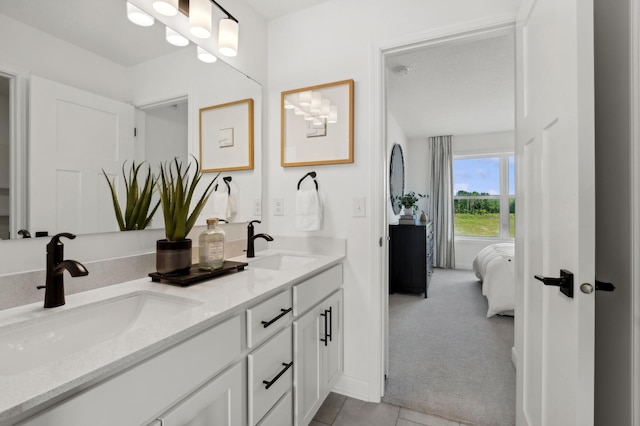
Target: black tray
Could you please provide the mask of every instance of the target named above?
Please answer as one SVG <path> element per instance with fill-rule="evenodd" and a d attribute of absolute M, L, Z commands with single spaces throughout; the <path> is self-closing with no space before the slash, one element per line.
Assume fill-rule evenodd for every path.
<path fill-rule="evenodd" d="M 234 271 L 241 271 L 249 264 L 245 262 L 225 261 L 222 268 L 209 271 L 204 271 L 199 269 L 198 264 L 193 264 L 188 274 L 183 275 L 161 274 L 157 272 L 148 273 L 153 282 L 158 282 L 174 284 L 182 286 L 187 286 L 225 274 Z"/>

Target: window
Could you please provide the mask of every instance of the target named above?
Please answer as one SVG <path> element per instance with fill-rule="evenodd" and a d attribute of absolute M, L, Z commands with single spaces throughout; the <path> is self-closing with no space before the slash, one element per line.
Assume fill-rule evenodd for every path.
<path fill-rule="evenodd" d="M 487 156 L 461 157 L 454 158 L 453 166 L 454 178 L 454 224 L 456 236 L 488 237 L 506 239 L 515 237 L 515 219 L 514 156 L 510 153 Z"/>

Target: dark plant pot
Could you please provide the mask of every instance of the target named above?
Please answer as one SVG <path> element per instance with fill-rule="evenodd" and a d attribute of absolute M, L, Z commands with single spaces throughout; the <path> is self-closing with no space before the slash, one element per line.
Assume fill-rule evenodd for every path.
<path fill-rule="evenodd" d="M 164 239 L 156 241 L 156 266 L 157 272 L 161 274 L 182 275 L 188 274 L 191 267 L 192 257 L 192 240 L 188 239 L 179 241 L 170 241 Z"/>

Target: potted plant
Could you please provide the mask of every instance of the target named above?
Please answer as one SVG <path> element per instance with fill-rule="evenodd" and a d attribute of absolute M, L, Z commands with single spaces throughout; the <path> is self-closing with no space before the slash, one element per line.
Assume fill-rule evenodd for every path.
<path fill-rule="evenodd" d="M 127 177 L 125 170 L 126 160 L 122 167 L 122 173 L 125 186 L 126 202 L 124 214 L 119 202 L 115 186 L 115 180 L 111 181 L 104 170 L 102 171 L 110 188 L 117 222 L 121 231 L 145 229 L 150 223 L 161 201 L 158 201 L 149 213 L 152 196 L 157 180 L 151 173 L 150 168 L 147 169 L 147 175 L 143 185 L 141 187 L 138 182 L 138 174 L 141 167 L 144 162 L 136 166 L 135 160 L 132 164 Z"/>
<path fill-rule="evenodd" d="M 404 210 L 404 213 L 401 210 L 401 215 L 403 214 L 413 215 L 413 211 L 417 208 L 417 203 L 419 200 L 428 196 L 423 194 L 415 193 L 413 190 L 407 193 L 399 196 L 394 197 L 394 199 L 397 204 L 397 206 Z"/>
<path fill-rule="evenodd" d="M 192 241 L 187 237 L 212 193 L 213 185 L 219 174 L 210 182 L 190 212 L 192 201 L 197 186 L 203 175 L 200 170 L 199 163 L 195 158 L 195 170 L 192 178 L 189 174 L 191 163 L 185 168 L 176 158 L 171 163 L 160 165 L 160 176 L 158 184 L 165 225 L 165 231 L 166 239 L 158 240 L 156 246 L 156 270 L 161 274 L 183 275 L 188 273 L 191 267 L 191 255 Z"/>

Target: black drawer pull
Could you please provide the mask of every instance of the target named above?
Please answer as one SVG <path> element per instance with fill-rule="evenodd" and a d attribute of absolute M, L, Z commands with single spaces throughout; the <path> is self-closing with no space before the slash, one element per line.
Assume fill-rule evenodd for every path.
<path fill-rule="evenodd" d="M 325 310 L 324 313 L 321 313 L 320 316 L 324 317 L 324 338 L 321 338 L 320 341 L 324 342 L 324 346 L 328 346 L 328 341 L 330 340 L 330 336 L 328 332 L 328 319 L 327 310 Z"/>
<path fill-rule="evenodd" d="M 329 316 L 329 330 L 328 337 L 329 341 L 332 341 L 332 323 L 333 319 L 332 312 L 332 307 L 330 306 L 328 310 L 325 310 L 326 314 L 327 312 Z"/>
<path fill-rule="evenodd" d="M 292 311 L 292 308 L 287 308 L 289 309 L 281 309 L 281 313 L 277 316 L 269 321 L 261 321 L 261 325 L 262 323 L 265 329 L 266 328 L 284 316 L 291 311 Z"/>
<path fill-rule="evenodd" d="M 263 384 L 265 384 L 265 389 L 269 389 L 289 368 L 293 365 L 293 361 L 289 363 L 282 363 L 282 365 L 286 367 L 278 373 L 276 377 L 271 380 L 272 381 L 263 380 Z"/>

